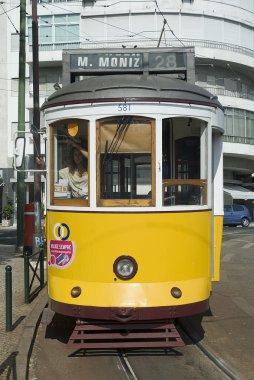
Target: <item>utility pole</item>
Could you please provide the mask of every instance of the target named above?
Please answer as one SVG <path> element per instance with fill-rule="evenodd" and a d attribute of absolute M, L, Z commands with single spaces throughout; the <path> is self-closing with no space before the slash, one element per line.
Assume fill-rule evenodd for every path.
<path fill-rule="evenodd" d="M 37 0 L 32 0 L 32 31 L 33 53 L 33 128 L 34 154 L 34 170 L 35 168 L 34 177 L 34 200 L 35 222 L 35 235 L 41 235 L 41 171 L 37 171 L 40 169 L 39 165 L 39 161 L 41 157 L 40 150 L 40 115 L 39 92 L 39 65 L 38 42 L 38 29 L 37 6 Z"/>
<path fill-rule="evenodd" d="M 26 46 L 26 0 L 20 0 L 20 23 L 19 46 L 19 82 L 18 105 L 18 137 L 24 137 L 25 127 L 25 92 L 26 56 L 25 48 Z M 24 161 L 21 168 L 21 170 L 17 172 L 17 245 L 18 249 L 22 249 L 23 245 L 23 221 L 25 198 L 25 182 Z"/>

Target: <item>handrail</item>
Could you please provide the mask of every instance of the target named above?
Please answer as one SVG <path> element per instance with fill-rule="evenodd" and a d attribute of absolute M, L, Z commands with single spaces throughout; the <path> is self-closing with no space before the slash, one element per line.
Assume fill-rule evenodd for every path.
<path fill-rule="evenodd" d="M 137 44 L 142 44 L 143 47 L 157 47 L 158 39 L 150 39 L 147 41 L 143 39 L 137 40 L 133 40 L 127 39 L 129 40 L 114 41 L 116 40 L 99 41 L 83 42 L 77 41 L 63 42 L 41 43 L 39 45 L 39 50 L 44 51 L 61 50 L 64 48 L 66 49 L 68 45 L 72 45 L 73 49 L 75 47 L 73 45 L 77 45 L 76 48 L 99 48 L 122 47 L 122 44 L 128 45 L 130 42 L 133 47 L 133 41 Z M 250 57 L 254 58 L 254 50 L 238 45 L 222 42 L 200 39 L 191 39 L 181 38 L 181 40 L 173 39 L 167 39 L 161 42 L 161 48 L 164 42 L 165 47 L 177 47 L 181 46 L 190 47 L 200 47 L 217 49 L 230 51 L 246 55 Z M 29 51 L 33 50 L 31 43 L 29 46 Z"/>
<path fill-rule="evenodd" d="M 24 252 L 24 300 L 26 304 L 29 304 L 32 299 L 37 295 L 40 290 L 42 290 L 45 285 L 44 276 L 44 262 L 46 254 L 45 250 L 46 248 L 45 243 L 43 248 L 39 248 L 39 250 L 32 254 L 28 252 Z M 36 278 L 40 284 L 33 290 L 33 284 Z M 30 260 L 34 258 L 36 259 L 35 263 L 35 267 L 33 267 Z M 30 282 L 30 279 L 30 270 L 32 273 L 32 278 Z"/>

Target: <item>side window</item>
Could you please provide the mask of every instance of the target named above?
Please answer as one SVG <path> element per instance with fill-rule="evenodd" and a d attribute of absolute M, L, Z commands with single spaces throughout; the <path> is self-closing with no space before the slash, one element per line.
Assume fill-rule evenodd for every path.
<path fill-rule="evenodd" d="M 116 117 L 103 119 L 97 122 L 97 204 L 100 206 L 150 206 L 155 205 L 155 178 L 154 149 L 155 151 L 154 137 L 155 129 L 153 120 L 147 118 L 132 116 L 118 116 Z"/>
<path fill-rule="evenodd" d="M 244 211 L 244 208 L 242 206 L 238 205 L 233 205 L 233 211 L 239 212 L 240 211 Z"/>
<path fill-rule="evenodd" d="M 51 203 L 58 205 L 88 205 L 89 193 L 89 180 L 88 161 L 89 157 L 88 150 L 88 122 L 83 120 L 75 119 L 68 119 L 66 120 L 60 121 L 51 125 L 51 177 Z"/>
<path fill-rule="evenodd" d="M 231 212 L 232 211 L 232 207 L 229 205 L 225 205 L 224 207 L 224 211 L 227 212 Z"/>

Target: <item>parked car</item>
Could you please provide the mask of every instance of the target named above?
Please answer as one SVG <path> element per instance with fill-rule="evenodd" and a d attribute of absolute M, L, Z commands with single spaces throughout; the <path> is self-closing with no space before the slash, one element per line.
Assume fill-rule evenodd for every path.
<path fill-rule="evenodd" d="M 248 227 L 250 223 L 253 219 L 248 209 L 245 205 L 233 204 L 235 205 L 224 205 L 224 220 L 223 224 L 226 225 L 234 226 L 238 225 L 242 225 L 242 227 Z"/>

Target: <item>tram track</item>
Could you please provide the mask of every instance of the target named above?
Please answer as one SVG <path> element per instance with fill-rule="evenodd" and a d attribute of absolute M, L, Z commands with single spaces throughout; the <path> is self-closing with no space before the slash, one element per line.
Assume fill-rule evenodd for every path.
<path fill-rule="evenodd" d="M 179 326 L 182 331 L 193 344 L 193 348 L 194 346 L 199 352 L 205 356 L 207 360 L 208 360 L 220 371 L 229 379 L 232 380 L 239 380 L 237 376 L 232 372 L 230 368 L 227 367 L 225 363 L 223 363 L 221 359 L 217 356 L 204 344 L 200 341 L 199 341 L 195 335 L 195 330 L 190 328 L 181 321 L 178 321 L 179 325 Z"/>
<path fill-rule="evenodd" d="M 123 350 L 118 350 L 118 357 L 120 364 L 121 368 L 125 374 L 128 380 L 138 380 L 138 378 L 135 373 L 134 370 L 131 365 L 129 361 L 126 356 L 125 352 L 121 351 Z"/>
<path fill-rule="evenodd" d="M 195 337 L 195 333 L 191 332 L 183 322 L 179 322 L 179 327 L 183 336 L 183 338 L 186 343 L 185 350 L 187 350 L 189 355 L 192 357 L 193 365 L 194 369 L 198 372 L 204 373 L 206 377 L 212 380 L 218 378 L 223 379 L 238 380 L 238 378 L 226 365 L 222 360 L 211 351 L 209 349 L 206 345 L 201 342 Z M 118 360 L 120 368 L 124 373 L 127 380 L 140 380 L 144 377 L 138 376 L 134 368 L 134 367 L 128 359 L 128 351 L 119 349 L 117 350 L 118 356 Z M 169 379 L 175 379 L 174 374 L 169 374 Z M 188 355 L 186 351 L 183 355 Z M 189 378 L 191 379 L 191 375 Z"/>

